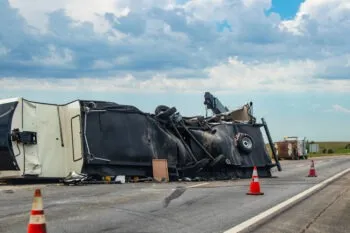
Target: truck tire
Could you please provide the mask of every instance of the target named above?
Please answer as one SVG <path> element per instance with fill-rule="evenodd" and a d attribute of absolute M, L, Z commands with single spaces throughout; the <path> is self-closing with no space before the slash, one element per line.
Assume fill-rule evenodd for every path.
<path fill-rule="evenodd" d="M 161 113 L 162 112 L 164 112 L 168 110 L 170 108 L 168 106 L 164 105 L 160 105 L 156 107 L 155 111 L 155 115 L 157 115 Z"/>
<path fill-rule="evenodd" d="M 155 113 L 157 117 L 161 119 L 166 120 L 178 110 L 174 107 L 170 108 L 167 106 L 163 105 L 159 105 L 155 110 Z"/>
<path fill-rule="evenodd" d="M 247 134 L 241 134 L 237 141 L 238 145 L 238 147 L 243 153 L 250 154 L 252 152 L 254 145 L 254 143 L 252 137 Z"/>

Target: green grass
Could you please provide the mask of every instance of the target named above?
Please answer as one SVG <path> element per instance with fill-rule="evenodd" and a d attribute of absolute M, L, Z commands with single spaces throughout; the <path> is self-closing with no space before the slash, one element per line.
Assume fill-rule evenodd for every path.
<path fill-rule="evenodd" d="M 334 152 L 337 153 L 346 154 L 350 154 L 350 149 L 338 149 Z"/>
<path fill-rule="evenodd" d="M 324 142 L 316 142 L 314 143 L 319 144 L 319 154 L 328 154 L 326 155 L 333 154 L 346 154 L 350 153 L 350 149 L 346 149 L 346 146 L 350 144 L 350 142 L 331 142 L 328 141 Z M 328 153 L 328 150 L 332 150 L 334 152 L 332 153 Z M 326 150 L 327 152 L 324 151 Z"/>
<path fill-rule="evenodd" d="M 308 157 L 311 158 L 319 157 L 328 156 L 337 156 L 346 155 L 350 155 L 350 153 L 347 154 L 343 153 L 338 153 L 326 154 L 322 153 L 318 153 L 316 154 L 308 154 Z"/>
<path fill-rule="evenodd" d="M 350 143 L 349 141 L 339 142 L 324 141 L 326 142 L 315 142 L 315 144 L 319 144 L 319 152 L 317 153 L 309 153 L 309 156 L 312 157 L 328 156 L 344 154 L 350 154 L 350 149 L 346 149 L 345 147 L 350 144 Z M 328 153 L 328 150 L 331 150 L 329 149 L 333 150 L 333 153 Z M 325 152 L 324 154 L 324 150 L 327 150 L 326 154 Z"/>
<path fill-rule="evenodd" d="M 319 144 L 319 146 L 320 150 L 327 149 L 333 149 L 335 151 L 341 149 L 345 149 L 345 148 L 349 143 L 350 145 L 350 141 L 340 142 L 329 142 L 325 141 L 327 142 L 315 142 L 315 144 Z"/>

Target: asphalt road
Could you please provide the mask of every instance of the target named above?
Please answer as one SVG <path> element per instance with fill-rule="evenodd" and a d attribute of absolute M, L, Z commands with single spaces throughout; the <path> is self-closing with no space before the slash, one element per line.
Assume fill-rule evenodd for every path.
<path fill-rule="evenodd" d="M 271 233 L 269 232 L 280 233 L 346 233 L 350 232 L 350 173 L 348 173 L 337 180 L 327 186 L 318 193 L 306 199 L 284 212 L 262 225 L 261 225 L 250 233 Z"/>
<path fill-rule="evenodd" d="M 305 177 L 309 172 L 310 160 L 290 161 L 282 161 L 283 172 L 273 172 L 277 178 L 260 179 L 261 187 L 265 195 L 261 196 L 246 196 L 250 180 L 240 180 L 221 182 L 195 182 L 158 184 L 148 183 L 105 185 L 73 186 L 44 185 L 32 186 L 0 186 L 0 232 L 6 233 L 13 232 L 17 233 L 26 231 L 34 188 L 41 187 L 44 201 L 44 207 L 47 225 L 48 233 L 60 232 L 136 232 L 194 232 L 209 233 L 222 232 L 246 220 L 345 169 L 350 167 L 350 156 L 345 156 L 316 159 L 315 164 L 318 177 L 314 178 Z M 181 196 L 174 200 L 164 209 L 163 199 L 170 194 L 176 186 L 187 186 L 186 190 Z"/>

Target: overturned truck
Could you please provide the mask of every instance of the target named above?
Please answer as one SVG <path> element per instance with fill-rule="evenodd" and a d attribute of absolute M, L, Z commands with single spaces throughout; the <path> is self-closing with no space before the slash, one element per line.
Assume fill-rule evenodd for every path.
<path fill-rule="evenodd" d="M 124 175 L 128 177 L 152 177 L 152 159 L 167 159 L 170 180 L 175 180 L 186 177 L 195 177 L 221 179 L 240 178 L 250 178 L 253 166 L 258 166 L 259 176 L 266 177 L 271 176 L 271 168 L 275 166 L 281 170 L 266 123 L 262 118 L 262 123 L 257 123 L 251 112 L 252 103 L 246 105 L 231 112 L 207 91 L 204 104 L 213 111 L 214 115 L 208 117 L 200 116 L 184 117 L 175 108 L 161 105 L 156 108 L 154 113 L 146 113 L 133 106 L 104 101 L 92 101 L 78 100 L 62 105 L 33 102 L 22 98 L 0 100 L 0 179 L 51 178 L 63 178 L 73 171 L 97 177 Z M 269 140 L 273 154 L 275 163 L 273 163 L 266 149 L 261 129 L 264 128 Z"/>

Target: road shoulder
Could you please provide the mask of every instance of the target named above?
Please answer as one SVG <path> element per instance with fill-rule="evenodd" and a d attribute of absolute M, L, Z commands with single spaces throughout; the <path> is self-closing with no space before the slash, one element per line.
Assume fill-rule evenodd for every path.
<path fill-rule="evenodd" d="M 279 233 L 293 233 L 297 232 L 304 233 L 312 233 L 316 232 L 321 233 L 330 233 L 328 232 L 337 233 L 350 232 L 350 173 L 347 174 L 327 186 L 315 194 L 304 200 L 283 213 L 252 231 L 250 232 L 268 233 L 272 232 Z"/>

